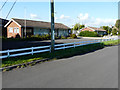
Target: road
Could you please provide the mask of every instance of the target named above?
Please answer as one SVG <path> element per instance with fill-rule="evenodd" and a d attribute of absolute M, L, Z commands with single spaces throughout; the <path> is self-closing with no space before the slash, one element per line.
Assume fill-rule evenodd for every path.
<path fill-rule="evenodd" d="M 117 88 L 118 86 L 118 46 L 111 46 L 113 47 L 108 47 L 94 52 L 83 55 L 74 56 L 70 58 L 67 58 L 56 60 L 35 65 L 35 66 L 18 69 L 6 72 L 4 72 L 2 76 L 3 78 L 3 85 L 2 83 L 3 88 Z"/>

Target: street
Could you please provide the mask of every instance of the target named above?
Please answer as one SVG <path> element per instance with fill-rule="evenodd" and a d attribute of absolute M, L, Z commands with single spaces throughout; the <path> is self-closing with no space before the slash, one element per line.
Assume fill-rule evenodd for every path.
<path fill-rule="evenodd" d="M 42 64 L 38 64 L 34 66 L 30 66 L 25 68 L 18 69 L 6 72 L 3 72 L 2 77 L 2 87 L 5 88 L 117 88 L 118 86 L 118 46 L 114 46 L 110 47 L 107 47 L 103 49 L 90 53 L 83 55 L 74 56 L 70 58 L 66 58 L 52 61 L 43 63 Z"/>

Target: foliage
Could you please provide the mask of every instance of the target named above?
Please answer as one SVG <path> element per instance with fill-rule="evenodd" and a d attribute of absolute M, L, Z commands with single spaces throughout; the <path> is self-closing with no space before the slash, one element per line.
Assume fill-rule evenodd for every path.
<path fill-rule="evenodd" d="M 102 26 L 101 28 L 105 30 L 106 30 L 107 34 L 110 34 L 112 32 L 112 28 L 111 28 L 108 26 Z"/>
<path fill-rule="evenodd" d="M 112 35 L 117 35 L 117 30 L 114 28 L 112 31 Z"/>
<path fill-rule="evenodd" d="M 78 23 L 76 23 L 73 28 L 73 30 L 77 30 L 81 29 L 85 27 L 85 25 L 81 25 Z"/>
<path fill-rule="evenodd" d="M 120 39 L 116 40 L 113 40 L 105 42 L 101 42 L 105 45 L 103 46 L 110 46 L 119 45 L 120 43 Z"/>
<path fill-rule="evenodd" d="M 66 39 L 66 37 L 62 36 L 61 35 L 61 39 Z"/>
<path fill-rule="evenodd" d="M 119 30 L 120 32 L 120 19 L 118 19 L 115 24 L 115 25 Z"/>
<path fill-rule="evenodd" d="M 89 31 L 81 31 L 79 34 L 79 36 L 88 37 L 97 37 L 99 35 L 95 32 Z"/>
<path fill-rule="evenodd" d="M 15 38 L 11 37 L 11 38 L 2 37 L 2 40 L 11 40 L 12 42 L 12 40 L 16 41 L 20 40 L 18 41 L 37 41 L 46 40 L 50 40 L 51 39 L 51 35 L 47 34 L 46 35 L 42 35 L 36 34 L 38 35 L 33 35 L 26 38 L 25 37 L 21 38 Z M 55 39 L 66 39 L 68 37 L 61 36 L 59 37 L 55 37 Z"/>
<path fill-rule="evenodd" d="M 72 34 L 69 36 L 73 39 L 77 38 L 76 34 Z"/>

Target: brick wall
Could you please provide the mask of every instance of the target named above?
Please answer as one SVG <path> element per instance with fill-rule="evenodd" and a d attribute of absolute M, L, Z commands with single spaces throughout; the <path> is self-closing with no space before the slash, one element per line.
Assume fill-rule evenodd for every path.
<path fill-rule="evenodd" d="M 16 23 L 12 22 L 8 25 L 7 30 L 7 38 L 14 37 L 15 38 L 17 34 L 19 34 L 20 38 L 21 36 L 21 27 L 19 27 Z M 19 28 L 19 33 L 15 33 L 17 32 L 15 32 L 15 28 Z M 9 28 L 13 28 L 13 32 L 11 32 L 10 33 Z"/>

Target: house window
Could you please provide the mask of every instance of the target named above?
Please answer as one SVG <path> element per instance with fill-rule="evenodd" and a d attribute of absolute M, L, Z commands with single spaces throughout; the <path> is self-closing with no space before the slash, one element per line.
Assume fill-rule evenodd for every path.
<path fill-rule="evenodd" d="M 14 33 L 19 33 L 19 28 L 14 28 Z"/>
<path fill-rule="evenodd" d="M 9 28 L 9 32 L 12 33 L 13 33 L 13 28 Z"/>

